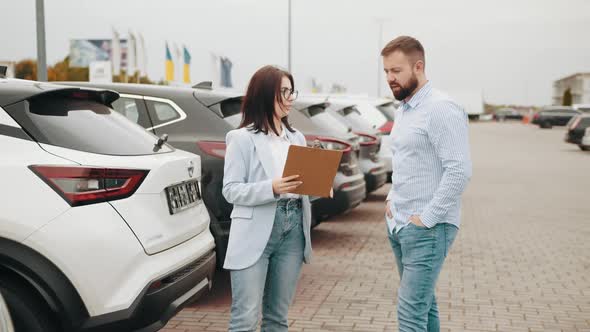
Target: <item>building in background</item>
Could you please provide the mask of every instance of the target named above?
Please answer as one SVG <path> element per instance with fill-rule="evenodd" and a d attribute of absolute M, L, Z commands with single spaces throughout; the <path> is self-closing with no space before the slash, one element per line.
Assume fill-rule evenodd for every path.
<path fill-rule="evenodd" d="M 71 39 L 70 44 L 69 63 L 71 67 L 89 67 L 90 62 L 97 61 L 111 61 L 112 45 L 112 39 Z M 127 39 L 120 39 L 119 41 L 120 45 L 116 45 L 115 48 L 120 48 L 121 56 L 119 65 L 123 68 L 127 68 Z"/>
<path fill-rule="evenodd" d="M 577 73 L 557 80 L 553 84 L 553 104 L 558 105 L 589 104 L 590 104 L 590 73 Z"/>

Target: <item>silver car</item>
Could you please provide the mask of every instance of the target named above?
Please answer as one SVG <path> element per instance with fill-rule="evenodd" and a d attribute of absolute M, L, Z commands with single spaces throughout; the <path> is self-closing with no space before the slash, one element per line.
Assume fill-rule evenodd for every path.
<path fill-rule="evenodd" d="M 368 121 L 364 118 L 362 114 L 357 108 L 355 103 L 350 101 L 342 101 L 329 99 L 329 105 L 326 112 L 334 118 L 326 123 L 320 124 L 324 119 L 317 118 L 311 119 L 321 125 L 328 126 L 334 126 L 334 122 L 340 122 L 353 130 L 360 140 L 360 150 L 359 161 L 361 169 L 365 176 L 366 188 L 367 193 L 372 192 L 384 185 L 387 180 L 387 171 L 383 162 L 380 158 L 381 141 L 381 137 L 378 130 Z"/>

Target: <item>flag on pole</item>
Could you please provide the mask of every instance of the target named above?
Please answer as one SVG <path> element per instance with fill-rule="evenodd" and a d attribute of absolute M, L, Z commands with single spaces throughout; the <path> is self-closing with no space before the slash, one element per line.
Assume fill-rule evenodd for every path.
<path fill-rule="evenodd" d="M 134 36 L 130 31 L 129 33 L 129 38 L 127 42 L 127 75 L 129 76 L 133 76 L 137 69 L 137 61 L 136 44 L 136 40 Z"/>
<path fill-rule="evenodd" d="M 221 86 L 230 88 L 233 86 L 232 81 L 231 71 L 232 71 L 233 64 L 229 58 L 225 57 L 221 57 L 220 59 L 221 73 Z"/>
<path fill-rule="evenodd" d="M 145 46 L 145 42 L 142 34 L 139 34 L 139 42 L 141 46 L 142 53 L 141 58 L 140 56 L 141 62 L 140 71 L 142 76 L 146 76 L 147 78 L 147 52 Z"/>
<path fill-rule="evenodd" d="M 114 75 L 118 75 L 120 74 L 121 64 L 121 47 L 119 35 L 117 31 L 113 28 L 112 29 L 113 35 L 112 39 L 111 52 L 111 60 L 113 73 Z"/>
<path fill-rule="evenodd" d="M 186 47 L 187 46 L 183 46 L 184 64 L 184 73 L 183 77 L 184 79 L 184 83 L 190 83 L 190 68 L 191 56 Z"/>
<path fill-rule="evenodd" d="M 165 71 L 166 81 L 170 81 L 169 82 L 174 80 L 174 64 L 173 62 L 171 53 L 167 42 L 166 44 L 166 54 L 165 67 Z"/>
<path fill-rule="evenodd" d="M 182 63 L 183 60 L 181 51 L 176 42 L 173 42 L 173 61 L 178 64 Z M 183 74 L 183 70 L 182 66 L 179 65 L 174 68 L 175 70 L 175 78 L 179 83 L 182 79 Z"/>

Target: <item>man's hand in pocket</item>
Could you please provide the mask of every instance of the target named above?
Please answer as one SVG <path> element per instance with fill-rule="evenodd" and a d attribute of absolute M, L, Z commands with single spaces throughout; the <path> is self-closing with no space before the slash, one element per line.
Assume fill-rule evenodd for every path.
<path fill-rule="evenodd" d="M 410 222 L 417 226 L 422 227 L 426 227 L 422 222 L 419 216 L 415 215 L 412 215 L 410 218 Z"/>

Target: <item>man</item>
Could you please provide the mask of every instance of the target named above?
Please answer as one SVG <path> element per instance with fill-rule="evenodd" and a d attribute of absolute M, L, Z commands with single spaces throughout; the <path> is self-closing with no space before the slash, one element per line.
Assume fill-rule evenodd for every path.
<path fill-rule="evenodd" d="M 468 119 L 463 109 L 447 96 L 432 87 L 425 74 L 425 60 L 424 49 L 419 41 L 411 37 L 403 36 L 390 41 L 381 52 L 387 80 L 395 98 L 401 102 L 395 116 L 395 125 L 390 137 L 393 154 L 393 172 L 391 189 L 387 197 L 386 214 L 389 240 L 393 250 L 401 280 L 398 292 L 398 318 L 400 331 L 440 331 L 437 305 L 434 292 L 437 279 L 445 258 L 457 233 L 460 222 L 461 196 L 471 176 L 471 165 L 468 138 Z"/>

